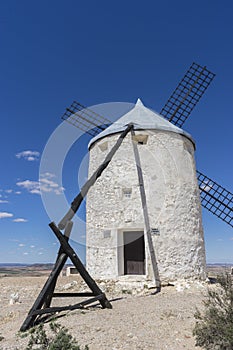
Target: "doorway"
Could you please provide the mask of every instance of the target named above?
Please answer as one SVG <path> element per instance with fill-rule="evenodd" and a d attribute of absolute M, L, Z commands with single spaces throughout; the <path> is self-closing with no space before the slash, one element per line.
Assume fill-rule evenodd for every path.
<path fill-rule="evenodd" d="M 142 231 L 125 231 L 127 232 L 123 232 L 124 254 L 124 275 L 144 275 L 145 273 L 145 249 L 144 232 Z"/>

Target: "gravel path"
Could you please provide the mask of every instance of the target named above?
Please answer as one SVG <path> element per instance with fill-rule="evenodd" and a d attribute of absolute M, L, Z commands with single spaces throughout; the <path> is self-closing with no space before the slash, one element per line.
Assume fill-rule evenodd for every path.
<path fill-rule="evenodd" d="M 116 299 L 112 301 L 113 309 L 102 310 L 99 306 L 90 308 L 86 310 L 77 310 L 66 313 L 58 319 L 59 323 L 67 327 L 69 331 L 78 341 L 81 346 L 88 344 L 90 350 L 103 350 L 107 349 L 114 350 L 122 349 L 139 350 L 145 350 L 149 349 L 162 350 L 201 349 L 195 346 L 195 341 L 192 335 L 192 331 L 195 321 L 193 316 L 196 307 L 201 308 L 203 297 L 206 287 L 198 283 L 188 284 L 186 288 L 174 287 L 164 287 L 160 293 L 156 295 L 132 295 L 128 294 L 114 295 L 114 293 L 108 294 L 109 298 Z M 4 337 L 0 344 L 1 350 L 25 349 L 28 338 L 21 339 L 17 333 L 28 312 L 45 281 L 45 277 L 1 277 L 0 282 L 1 293 L 0 298 L 0 335 Z M 75 278 L 59 277 L 59 284 L 60 288 L 68 285 Z M 21 302 L 9 306 L 10 295 L 18 292 Z M 77 282 L 68 292 L 77 291 L 81 286 Z M 77 299 L 65 300 L 65 303 L 76 303 Z M 61 305 L 62 299 L 56 299 L 56 305 Z"/>

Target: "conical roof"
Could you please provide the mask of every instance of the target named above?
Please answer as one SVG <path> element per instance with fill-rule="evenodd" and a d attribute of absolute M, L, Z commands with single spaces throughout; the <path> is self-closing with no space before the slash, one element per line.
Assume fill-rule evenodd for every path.
<path fill-rule="evenodd" d="M 128 124 L 133 123 L 135 130 L 163 130 L 172 132 L 180 134 L 188 138 L 192 141 L 195 147 L 195 143 L 190 134 L 189 134 L 180 128 L 174 125 L 163 117 L 154 111 L 144 106 L 144 105 L 140 99 L 138 99 L 135 105 L 132 109 L 103 131 L 93 138 L 91 140 L 88 146 L 90 148 L 92 144 L 96 142 L 96 141 L 109 135 L 122 132 Z"/>

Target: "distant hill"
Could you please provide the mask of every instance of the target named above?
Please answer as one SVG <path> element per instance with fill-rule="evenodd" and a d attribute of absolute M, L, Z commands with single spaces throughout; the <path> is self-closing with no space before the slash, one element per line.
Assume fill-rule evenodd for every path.
<path fill-rule="evenodd" d="M 5 267 L 3 268 L 8 267 L 26 267 L 30 265 L 31 264 L 16 263 L 0 263 L 0 267 Z"/>
<path fill-rule="evenodd" d="M 51 269 L 54 264 L 52 263 L 35 263 L 31 264 L 15 263 L 0 263 L 0 268 L 27 268 L 44 269 Z M 72 264 L 66 264 L 65 267 L 70 266 L 72 266 Z"/>

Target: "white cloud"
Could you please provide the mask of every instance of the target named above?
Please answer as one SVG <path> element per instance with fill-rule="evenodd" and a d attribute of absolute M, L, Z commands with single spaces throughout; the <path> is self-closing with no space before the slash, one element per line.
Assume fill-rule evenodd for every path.
<path fill-rule="evenodd" d="M 39 252 L 38 255 L 43 255 L 43 252 Z"/>
<path fill-rule="evenodd" d="M 35 181 L 27 180 L 17 182 L 16 185 L 25 189 L 32 194 L 41 194 L 41 192 L 52 192 L 56 194 L 57 195 L 59 195 L 63 193 L 64 189 L 63 187 L 59 186 L 59 184 L 52 180 L 50 179 L 56 175 L 50 173 L 43 173 L 45 174 L 41 174 L 41 177 L 39 181 Z"/>
<path fill-rule="evenodd" d="M 27 180 L 23 180 L 25 181 L 18 182 L 16 183 L 17 185 L 18 186 L 28 190 L 29 192 L 33 193 L 32 191 L 36 189 L 40 190 L 39 189 L 39 182 L 35 181 Z"/>
<path fill-rule="evenodd" d="M 55 174 L 49 173 L 51 172 L 47 172 L 41 175 L 47 178 L 52 178 L 56 177 Z"/>
<path fill-rule="evenodd" d="M 24 252 L 23 255 L 28 255 L 29 253 L 28 252 Z"/>
<path fill-rule="evenodd" d="M 4 191 L 7 193 L 12 193 L 14 191 L 12 189 L 8 189 Z"/>
<path fill-rule="evenodd" d="M 4 212 L 0 212 L 0 219 L 4 218 L 8 218 L 13 217 L 13 214 L 12 213 Z"/>
<path fill-rule="evenodd" d="M 35 245 L 31 245 L 30 248 L 35 248 Z"/>
<path fill-rule="evenodd" d="M 58 184 L 53 181 L 46 178 L 41 178 L 40 182 L 44 184 L 52 187 L 55 188 L 59 187 Z"/>
<path fill-rule="evenodd" d="M 16 191 L 15 194 L 20 195 L 21 193 L 21 191 Z"/>
<path fill-rule="evenodd" d="M 29 221 L 23 218 L 17 218 L 12 221 L 14 222 L 26 222 Z"/>
<path fill-rule="evenodd" d="M 9 201 L 5 200 L 0 200 L 0 203 L 9 203 Z"/>
<path fill-rule="evenodd" d="M 38 160 L 38 159 L 40 155 L 41 154 L 37 151 L 36 151 L 26 150 L 28 151 L 23 151 L 16 154 L 16 156 L 18 159 L 22 158 L 28 161 L 34 161 Z"/>
<path fill-rule="evenodd" d="M 21 243 L 20 242 L 19 247 L 24 247 L 26 245 Z"/>

